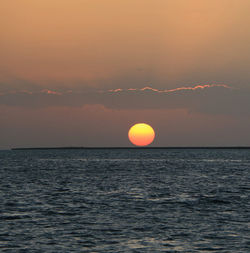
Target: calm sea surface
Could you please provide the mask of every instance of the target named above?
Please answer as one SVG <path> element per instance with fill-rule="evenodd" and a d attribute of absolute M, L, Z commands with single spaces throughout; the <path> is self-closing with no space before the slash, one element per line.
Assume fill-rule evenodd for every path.
<path fill-rule="evenodd" d="M 250 252 L 250 150 L 201 150 L 127 149 L 121 150 L 113 149 L 103 150 L 44 150 L 22 151 L 0 151 L 0 252 L 152 252 Z"/>

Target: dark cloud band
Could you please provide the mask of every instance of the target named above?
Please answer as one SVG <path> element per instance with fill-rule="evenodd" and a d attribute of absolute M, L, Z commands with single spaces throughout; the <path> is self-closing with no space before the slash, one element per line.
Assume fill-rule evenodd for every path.
<path fill-rule="evenodd" d="M 184 87 L 168 90 L 161 90 L 150 87 L 123 89 L 104 90 L 74 91 L 70 90 L 66 91 L 61 91 L 45 89 L 33 92 L 28 90 L 11 91 L 0 94 L 0 104 L 11 106 L 40 107 L 57 106 L 67 106 L 71 107 L 82 106 L 89 104 L 100 104 L 112 109 L 174 109 L 183 108 L 191 111 L 195 111 L 216 114 L 249 114 L 250 100 L 250 93 L 246 91 L 237 90 L 223 84 L 212 84 L 210 85 L 199 85 L 191 87 Z"/>

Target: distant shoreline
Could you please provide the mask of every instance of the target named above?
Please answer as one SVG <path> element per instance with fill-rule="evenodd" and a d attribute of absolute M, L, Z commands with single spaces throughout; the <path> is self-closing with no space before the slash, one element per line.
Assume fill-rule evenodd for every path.
<path fill-rule="evenodd" d="M 17 150 L 91 150 L 116 149 L 147 149 L 145 150 L 152 149 L 250 149 L 250 147 L 246 146 L 227 146 L 229 147 L 217 146 L 219 147 L 213 146 L 215 147 L 209 146 L 211 147 L 36 147 L 30 148 L 26 147 L 18 148 L 12 148 L 10 149 L 14 151 Z"/>

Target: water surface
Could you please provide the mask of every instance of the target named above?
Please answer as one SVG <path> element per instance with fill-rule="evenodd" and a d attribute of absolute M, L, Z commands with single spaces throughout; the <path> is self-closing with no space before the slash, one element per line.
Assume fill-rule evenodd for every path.
<path fill-rule="evenodd" d="M 0 251 L 5 252 L 213 252 L 250 252 L 250 150 L 229 150 L 215 149 L 209 150 L 147 149 L 143 150 L 137 149 L 102 149 L 98 150 L 46 150 L 0 151 Z"/>

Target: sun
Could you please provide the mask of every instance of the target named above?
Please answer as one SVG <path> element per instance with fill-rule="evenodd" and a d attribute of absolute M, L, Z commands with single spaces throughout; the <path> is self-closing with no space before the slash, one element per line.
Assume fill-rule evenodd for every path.
<path fill-rule="evenodd" d="M 137 123 L 130 128 L 128 133 L 128 137 L 131 142 L 132 143 L 137 146 L 146 146 L 152 143 L 155 137 L 155 132 L 153 128 L 149 125 L 144 123 Z"/>

